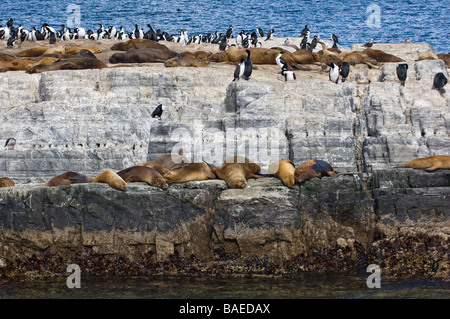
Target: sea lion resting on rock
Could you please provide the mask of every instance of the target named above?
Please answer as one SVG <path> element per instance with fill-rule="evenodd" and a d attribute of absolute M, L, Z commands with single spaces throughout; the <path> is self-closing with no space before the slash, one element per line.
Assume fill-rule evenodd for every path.
<path fill-rule="evenodd" d="M 66 172 L 60 175 L 53 177 L 50 181 L 43 185 L 44 186 L 52 187 L 63 186 L 70 186 L 71 184 L 84 183 L 106 183 L 113 188 L 119 190 L 124 191 L 127 189 L 127 185 L 125 181 L 119 176 L 116 173 L 109 170 L 106 170 L 94 178 L 90 177 L 86 175 L 75 172 Z"/>
<path fill-rule="evenodd" d="M 209 64 L 209 62 L 197 58 L 186 56 L 178 58 L 171 58 L 164 62 L 165 67 L 207 67 Z"/>
<path fill-rule="evenodd" d="M 373 49 L 366 49 L 361 52 L 372 58 L 376 59 L 378 63 L 393 62 L 403 62 L 404 60 L 398 57 L 384 52 L 384 51 Z"/>
<path fill-rule="evenodd" d="M 162 166 L 162 165 L 151 162 L 144 162 L 146 163 L 142 163 L 135 165 L 138 166 L 143 166 L 155 169 L 164 177 L 170 170 Z"/>
<path fill-rule="evenodd" d="M 446 155 L 436 155 L 427 157 L 415 159 L 408 162 L 404 164 L 398 166 L 395 168 L 404 168 L 423 169 L 427 171 L 434 171 L 438 169 L 450 169 L 450 156 Z"/>
<path fill-rule="evenodd" d="M 207 164 L 202 162 L 203 163 L 187 163 L 183 165 L 179 168 L 173 170 L 167 173 L 165 176 L 166 181 L 170 182 L 177 183 L 192 181 L 198 181 L 211 179 L 215 179 L 216 176 L 211 169 Z"/>
<path fill-rule="evenodd" d="M 240 156 L 233 156 L 235 157 L 226 160 L 220 169 L 212 165 L 211 169 L 219 179 L 225 180 L 230 188 L 245 188 L 247 184 L 247 179 L 252 178 L 259 178 L 260 176 L 256 175 L 260 170 L 260 166 L 252 162 L 248 159 Z"/>
<path fill-rule="evenodd" d="M 89 178 L 91 179 L 93 183 L 106 183 L 113 188 L 117 190 L 124 191 L 128 190 L 127 189 L 127 183 L 116 173 L 110 170 L 106 170 L 94 178 Z"/>
<path fill-rule="evenodd" d="M 235 63 L 240 62 L 241 58 L 247 59 L 247 55 L 246 50 L 250 50 L 251 58 L 252 63 L 257 64 L 276 64 L 275 58 L 278 56 L 281 50 L 274 49 L 254 48 L 244 49 L 240 49 L 234 46 L 231 46 L 225 51 L 228 57 L 229 61 Z M 296 62 L 289 52 L 283 55 L 283 59 L 285 60 L 289 67 L 296 67 Z"/>
<path fill-rule="evenodd" d="M 111 48 L 111 50 L 126 51 L 127 51 L 132 48 L 136 49 L 141 48 L 152 48 L 162 50 L 169 50 L 167 46 L 164 45 L 154 41 L 147 39 L 131 39 L 127 41 L 114 44 Z"/>
<path fill-rule="evenodd" d="M 330 164 L 324 161 L 320 160 L 309 160 L 304 162 L 299 166 L 295 168 L 294 177 L 296 182 L 302 183 L 311 179 L 315 177 L 320 178 L 324 176 L 329 176 L 334 177 L 338 175 L 334 170 Z"/>
<path fill-rule="evenodd" d="M 109 62 L 114 64 L 117 63 L 143 63 L 160 62 L 164 62 L 169 59 L 173 58 L 180 57 L 180 54 L 174 51 L 166 50 L 162 50 L 150 48 L 141 48 L 139 49 L 130 49 L 125 53 L 115 53 L 110 57 Z"/>
<path fill-rule="evenodd" d="M 185 164 L 189 162 L 185 156 L 184 157 L 184 153 L 182 149 L 180 149 L 177 154 L 171 154 L 173 153 L 165 154 L 164 154 L 155 159 L 152 163 L 160 165 L 165 168 L 172 171 L 182 167 Z M 146 164 L 144 163 L 142 164 L 138 164 L 141 165 Z"/>
<path fill-rule="evenodd" d="M 280 161 L 269 164 L 268 173 L 279 178 L 286 186 L 292 188 L 295 184 L 295 180 L 294 176 L 295 172 L 295 167 L 293 163 L 289 160 L 280 160 Z"/>
<path fill-rule="evenodd" d="M 91 69 L 101 69 L 109 67 L 104 63 L 99 60 L 87 57 L 77 56 L 72 56 L 74 57 L 59 59 L 53 63 L 49 65 L 40 65 L 30 66 L 26 68 L 26 73 L 39 73 L 48 71 L 63 70 L 68 70 Z"/>
<path fill-rule="evenodd" d="M 150 185 L 164 189 L 169 188 L 165 180 L 162 176 L 156 169 L 144 166 L 133 166 L 128 168 L 127 168 L 118 172 L 117 175 L 121 177 L 124 181 L 128 183 L 133 182 L 144 182 Z"/>
<path fill-rule="evenodd" d="M 0 179 L 0 188 L 5 187 L 10 187 L 15 186 L 15 182 L 11 179 L 7 177 L 3 177 L 1 178 Z"/>
<path fill-rule="evenodd" d="M 61 186 L 70 186 L 71 184 L 84 183 L 91 183 L 92 179 L 85 175 L 75 172 L 73 172 L 69 171 L 54 177 L 47 182 L 44 186 L 52 187 Z"/>

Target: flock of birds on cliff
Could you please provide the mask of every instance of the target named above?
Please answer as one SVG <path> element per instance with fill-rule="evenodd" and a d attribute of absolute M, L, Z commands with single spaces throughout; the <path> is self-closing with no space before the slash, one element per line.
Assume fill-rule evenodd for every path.
<path fill-rule="evenodd" d="M 50 44 L 55 44 L 57 39 L 68 41 L 75 39 L 88 39 L 92 40 L 111 39 L 125 40 L 130 39 L 146 39 L 154 41 L 167 41 L 179 43 L 183 45 L 209 43 L 219 45 L 219 50 L 224 51 L 230 46 L 236 46 L 240 48 L 261 47 L 261 40 L 270 40 L 275 31 L 272 27 L 266 34 L 259 27 L 251 33 L 242 30 L 235 36 L 232 24 L 225 33 L 216 32 L 205 35 L 199 34 L 189 37 L 186 29 L 181 29 L 179 35 L 171 34 L 160 29 L 154 30 L 151 25 L 147 24 L 148 31 L 144 32 L 137 24 L 132 32 L 126 32 L 122 26 L 118 29 L 114 26 L 104 27 L 101 23 L 96 31 L 79 27 L 72 30 L 64 25 L 57 31 L 45 22 L 39 30 L 33 26 L 30 30 L 26 30 L 20 24 L 16 29 L 13 18 L 9 18 L 5 26 L 0 26 L 0 39 L 7 40 L 7 47 L 12 48 L 17 41 L 41 41 L 48 40 Z M 329 80 L 337 84 L 340 76 L 342 83 L 348 77 L 350 70 L 349 62 L 342 62 L 339 66 L 332 61 L 329 65 Z M 240 79 L 249 80 L 253 68 L 249 50 L 247 50 L 247 59 L 242 59 L 236 66 L 233 82 Z M 301 31 L 301 41 L 299 47 L 301 49 L 312 51 L 316 48 L 317 44 L 323 44 L 318 34 L 311 37 L 311 32 L 307 25 Z M 296 76 L 293 71 L 282 57 L 283 51 L 276 58 L 276 63 L 281 68 L 281 72 L 286 81 L 295 80 Z M 437 73 L 434 79 L 433 87 L 442 92 L 448 81 L 443 73 Z M 397 76 L 403 86 L 407 77 L 408 64 L 400 64 L 397 69 Z M 331 37 L 333 43 L 332 48 L 338 48 L 339 38 L 333 33 Z M 371 39 L 364 47 L 369 48 L 373 46 L 375 40 Z M 291 41 L 287 38 L 283 45 L 290 45 Z M 235 39 L 235 44 L 230 44 L 233 38 Z"/>

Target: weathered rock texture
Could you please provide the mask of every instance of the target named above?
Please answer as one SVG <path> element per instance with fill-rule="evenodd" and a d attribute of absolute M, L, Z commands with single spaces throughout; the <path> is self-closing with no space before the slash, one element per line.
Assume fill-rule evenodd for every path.
<path fill-rule="evenodd" d="M 0 269 L 5 276 L 34 276 L 65 271 L 65 265 L 75 261 L 90 270 L 124 273 L 170 271 L 228 273 L 299 271 L 304 270 L 340 270 L 376 261 L 399 274 L 412 269 L 437 277 L 448 277 L 449 211 L 449 171 L 427 172 L 391 169 L 396 165 L 418 157 L 441 154 L 449 155 L 449 93 L 441 94 L 431 88 L 434 73 L 447 71 L 442 60 L 414 61 L 410 55 L 404 57 L 409 65 L 408 77 L 403 88 L 395 77 L 396 63 L 387 63 L 379 69 L 370 69 L 364 65 L 353 66 L 348 82 L 337 84 L 329 82 L 327 73 L 314 66 L 308 71 L 297 71 L 297 82 L 280 82 L 277 66 L 258 66 L 249 81 L 231 82 L 235 66 L 214 64 L 206 68 L 164 68 L 160 65 L 94 70 L 49 72 L 33 75 L 10 71 L 0 75 L 1 139 L 17 138 L 15 150 L 0 150 L 0 176 L 10 176 L 19 185 L 0 190 L 0 257 L 6 266 Z M 149 161 L 182 145 L 189 157 L 220 165 L 227 156 L 246 146 L 245 155 L 264 167 L 275 158 L 264 155 L 264 138 L 270 135 L 269 148 L 278 150 L 281 158 L 291 160 L 297 165 L 306 160 L 316 158 L 328 161 L 339 171 L 350 173 L 336 178 L 314 179 L 290 190 L 273 178 L 251 180 L 245 190 L 231 190 L 220 180 L 174 184 L 166 191 L 141 184 L 130 185 L 126 194 L 100 184 L 53 188 L 35 185 L 69 170 L 95 175 L 106 169 L 119 170 L 140 162 Z M 166 106 L 162 120 L 150 118 L 152 111 L 160 103 Z M 401 258 L 408 258 L 410 264 L 400 263 Z"/>
<path fill-rule="evenodd" d="M 343 175 L 333 178 L 314 179 L 288 190 L 278 179 L 269 177 L 250 181 L 246 190 L 228 189 L 224 181 L 215 180 L 171 185 L 167 192 L 142 183 L 131 184 L 126 194 L 102 184 L 84 184 L 54 188 L 25 185 L 0 190 L 0 256 L 7 266 L 0 269 L 4 277 L 30 277 L 64 273 L 64 264 L 81 263 L 86 271 L 130 273 L 218 274 L 277 274 L 311 270 L 322 271 L 334 271 L 366 266 L 370 263 L 382 264 L 384 273 L 396 275 L 424 274 L 431 277 L 447 278 L 450 269 L 448 259 L 450 228 L 450 174 L 447 170 L 430 173 L 408 169 L 399 171 L 380 171 L 368 174 Z M 404 262 L 395 256 L 407 253 L 410 261 Z M 407 244 L 428 246 L 405 249 Z M 106 262 L 107 258 L 120 259 Z"/>

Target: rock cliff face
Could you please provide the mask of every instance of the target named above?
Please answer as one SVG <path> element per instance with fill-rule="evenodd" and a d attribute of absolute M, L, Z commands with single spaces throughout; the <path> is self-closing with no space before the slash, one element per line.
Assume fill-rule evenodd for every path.
<path fill-rule="evenodd" d="M 408 259 L 417 270 L 436 277 L 448 276 L 449 196 L 450 176 L 448 171 L 427 172 L 392 169 L 396 165 L 418 157 L 450 154 L 449 128 L 450 95 L 431 89 L 434 73 L 447 71 L 442 60 L 415 61 L 416 53 L 404 56 L 409 67 L 406 85 L 401 87 L 395 74 L 396 63 L 387 63 L 379 69 L 370 69 L 364 65 L 353 66 L 348 81 L 337 84 L 329 82 L 327 73 L 313 65 L 309 71 L 296 71 L 297 81 L 281 82 L 277 66 L 257 66 L 249 81 L 232 82 L 234 66 L 214 64 L 206 68 L 165 68 L 160 65 L 76 71 L 58 71 L 31 75 L 16 71 L 0 74 L 1 139 L 16 138 L 15 150 L 0 150 L 0 176 L 12 177 L 18 185 L 0 190 L 0 257 L 7 266 L 0 269 L 7 276 L 37 274 L 29 262 L 46 264 L 49 272 L 65 272 L 61 265 L 75 261 L 95 270 L 94 260 L 103 266 L 98 257 L 124 258 L 114 262 L 117 272 L 132 273 L 152 269 L 182 269 L 193 272 L 244 272 L 257 269 L 262 273 L 309 270 L 338 270 L 374 262 L 400 273 L 409 271 L 397 261 Z M 106 169 L 119 170 L 137 163 L 151 160 L 181 147 L 192 161 L 202 160 L 219 165 L 236 151 L 265 167 L 273 160 L 289 158 L 297 165 L 306 160 L 316 158 L 328 161 L 339 171 L 350 173 L 336 178 L 313 179 L 290 190 L 274 178 L 251 180 L 245 190 L 231 190 L 220 180 L 174 184 L 164 191 L 142 184 L 131 184 L 126 194 L 100 184 L 53 188 L 36 185 L 66 171 L 75 171 L 95 175 Z M 158 103 L 166 107 L 161 121 L 150 117 Z M 117 269 L 118 265 L 127 265 L 127 269 Z M 165 260 L 173 264 L 159 264 Z M 428 49 L 419 47 L 414 52 Z"/>
<path fill-rule="evenodd" d="M 220 165 L 227 156 L 237 151 L 264 166 L 276 158 L 290 158 L 297 165 L 306 159 L 317 158 L 326 160 L 336 167 L 355 172 L 368 172 L 374 169 L 385 169 L 414 158 L 438 154 L 447 154 L 450 148 L 448 136 L 449 93 L 442 94 L 431 89 L 434 73 L 447 72 L 443 60 L 407 61 L 409 68 L 405 87 L 400 86 L 395 73 L 396 63 L 387 63 L 380 69 L 370 69 L 363 65 L 352 67 L 349 81 L 335 85 L 329 81 L 327 73 L 313 67 L 311 71 L 297 71 L 297 82 L 279 81 L 278 66 L 258 66 L 250 81 L 231 82 L 234 66 L 214 64 L 207 68 L 165 68 L 160 65 L 96 70 L 60 71 L 29 75 L 19 72 L 3 73 L 0 78 L 0 91 L 2 122 L 2 141 L 14 136 L 18 142 L 14 151 L 1 150 L 0 163 L 0 175 L 13 177 L 19 182 L 41 182 L 68 170 L 94 174 L 105 169 L 118 170 L 136 163 L 150 160 L 183 144 L 192 161 L 203 160 Z M 161 121 L 151 118 L 152 111 L 160 103 L 166 107 Z"/>

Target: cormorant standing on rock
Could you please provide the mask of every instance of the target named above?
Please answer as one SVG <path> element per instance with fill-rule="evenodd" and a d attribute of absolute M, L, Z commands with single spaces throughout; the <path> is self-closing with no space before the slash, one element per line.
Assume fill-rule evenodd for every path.
<path fill-rule="evenodd" d="M 407 76 L 408 64 L 399 64 L 396 69 L 397 76 L 400 81 L 402 86 L 404 87 Z"/>
<path fill-rule="evenodd" d="M 445 76 L 442 72 L 440 72 L 435 75 L 433 83 L 433 88 L 438 90 L 439 92 L 444 93 L 445 93 L 445 90 L 443 88 L 448 82 L 447 78 Z"/>
<path fill-rule="evenodd" d="M 350 64 L 347 62 L 342 62 L 339 68 L 339 74 L 340 72 L 342 82 L 346 82 L 345 81 L 349 74 L 350 68 Z"/>
<path fill-rule="evenodd" d="M 252 63 L 250 59 L 250 50 L 247 49 L 246 51 L 247 53 L 247 58 L 244 63 L 244 69 L 243 78 L 246 80 L 248 80 L 252 73 L 253 64 Z"/>

